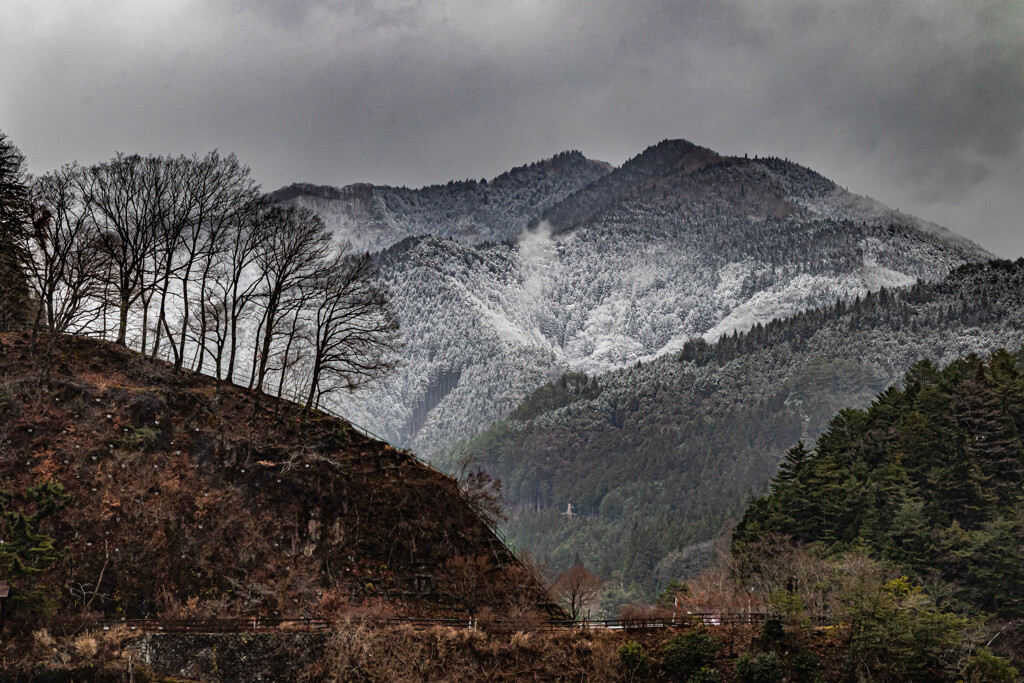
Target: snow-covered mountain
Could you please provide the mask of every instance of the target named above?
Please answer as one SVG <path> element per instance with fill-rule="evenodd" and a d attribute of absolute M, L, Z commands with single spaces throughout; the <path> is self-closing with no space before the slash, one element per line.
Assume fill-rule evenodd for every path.
<path fill-rule="evenodd" d="M 724 157 L 684 141 L 664 141 L 613 170 L 573 152 L 514 170 L 488 183 L 465 182 L 414 190 L 360 186 L 337 190 L 294 185 L 278 192 L 279 199 L 313 206 L 335 230 L 358 247 L 379 250 L 382 271 L 391 286 L 405 338 L 404 363 L 391 377 L 362 393 L 340 398 L 339 410 L 373 430 L 430 457 L 506 416 L 530 391 L 570 369 L 597 374 L 679 350 L 689 338 L 713 339 L 777 318 L 886 287 L 939 279 L 960 264 L 990 258 L 986 252 L 959 236 L 846 191 L 811 170 L 785 160 Z"/>
<path fill-rule="evenodd" d="M 613 168 L 605 162 L 588 160 L 579 151 L 569 151 L 557 155 L 550 159 L 515 168 L 489 181 L 464 180 L 412 190 L 408 188 L 359 184 L 338 188 L 295 183 L 271 194 L 276 200 L 309 207 L 317 211 L 335 233 L 359 250 L 380 251 L 408 237 L 431 234 L 442 237 L 453 237 L 467 244 L 502 241 L 516 236 L 531 219 L 566 197 L 608 173 Z"/>

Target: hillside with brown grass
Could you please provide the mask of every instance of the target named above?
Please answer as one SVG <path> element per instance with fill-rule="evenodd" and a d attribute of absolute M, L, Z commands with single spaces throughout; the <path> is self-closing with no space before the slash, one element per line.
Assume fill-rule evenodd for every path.
<path fill-rule="evenodd" d="M 400 614 L 453 615 L 487 607 L 501 609 L 510 599 L 544 602 L 544 592 L 492 532 L 453 479 L 423 465 L 410 454 L 360 434 L 345 421 L 289 403 L 156 362 L 108 342 L 72 337 L 32 340 L 28 333 L 0 334 L 0 478 L 10 514 L 30 517 L 40 504 L 26 491 L 45 482 L 60 482 L 70 502 L 39 523 L 39 533 L 52 537 L 58 559 L 41 574 L 20 576 L 5 565 L 0 573 L 13 587 L 7 616 L 65 620 L 79 617 L 228 616 L 304 617 L 372 602 Z M 34 590 L 43 597 L 30 615 L 19 611 L 16 596 Z M 471 565 L 476 576 L 457 575 Z"/>

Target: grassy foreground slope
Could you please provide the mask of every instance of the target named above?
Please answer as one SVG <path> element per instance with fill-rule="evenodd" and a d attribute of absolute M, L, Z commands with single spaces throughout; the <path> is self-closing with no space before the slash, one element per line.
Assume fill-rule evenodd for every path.
<path fill-rule="evenodd" d="M 416 613 L 447 613 L 457 606 L 440 575 L 457 558 L 481 558 L 484 605 L 506 599 L 499 587 L 514 585 L 520 593 L 541 600 L 542 594 L 458 491 L 456 482 L 386 444 L 361 436 L 345 422 L 268 396 L 260 399 L 236 386 L 218 386 L 214 379 L 173 369 L 110 343 L 82 338 L 43 339 L 33 348 L 28 334 L 0 334 L 0 489 L 4 490 L 0 537 L 7 540 L 0 577 L 11 581 L 14 610 L 64 618 L 86 613 L 133 617 L 175 614 L 298 616 L 316 614 L 324 598 L 359 603 L 373 597 Z"/>

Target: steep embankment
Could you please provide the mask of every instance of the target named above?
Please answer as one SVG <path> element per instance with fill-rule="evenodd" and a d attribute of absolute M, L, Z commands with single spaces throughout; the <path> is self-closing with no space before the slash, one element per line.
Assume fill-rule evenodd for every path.
<path fill-rule="evenodd" d="M 536 391 L 505 420 L 454 451 L 449 461 L 471 456 L 503 480 L 514 515 L 508 527 L 515 542 L 564 566 L 577 556 L 607 577 L 616 576 L 648 593 L 700 565 L 689 546 L 718 536 L 740 517 L 750 496 L 763 491 L 785 453 L 798 439 L 812 439 L 824 430 L 832 416 L 843 407 L 868 405 L 874 395 L 897 381 L 911 364 L 924 357 L 946 364 L 965 354 L 1018 346 L 1024 334 L 1024 260 L 963 267 L 941 282 L 895 290 L 814 311 L 724 338 L 712 346 L 700 339 L 686 344 L 680 352 L 601 376 L 569 375 Z M 571 502 L 578 517 L 562 515 Z"/>
<path fill-rule="evenodd" d="M 330 591 L 333 602 L 374 597 L 388 600 L 395 608 L 428 614 L 451 610 L 459 598 L 445 584 L 444 570 L 455 557 L 490 558 L 479 581 L 491 590 L 482 604 L 502 602 L 502 585 L 542 600 L 542 593 L 461 495 L 455 481 L 419 463 L 409 454 L 358 434 L 345 422 L 267 396 L 260 399 L 235 386 L 218 386 L 212 378 L 180 372 L 109 343 L 81 338 L 42 339 L 34 351 L 26 334 L 0 334 L 0 488 L 14 496 L 7 509 L 30 515 L 39 508 L 24 492 L 40 484 L 57 480 L 71 497 L 67 506 L 41 521 L 39 533 L 53 537 L 58 560 L 38 577 L 0 567 L 0 575 L 24 596 L 34 587 L 65 616 L 87 611 L 135 617 L 164 614 L 299 616 L 318 613 L 320 599 Z M 1 530 L 10 550 L 19 533 L 10 517 Z"/>
<path fill-rule="evenodd" d="M 535 202 L 529 174 L 514 174 L 522 188 L 503 195 L 521 227 L 530 215 L 532 230 L 510 232 L 503 227 L 475 228 L 464 236 L 452 228 L 432 228 L 405 210 L 388 213 L 400 235 L 415 235 L 379 253 L 383 276 L 390 286 L 406 341 L 401 368 L 387 379 L 357 396 L 339 396 L 340 411 L 399 444 L 408 444 L 429 458 L 505 417 L 532 390 L 566 371 L 606 372 L 679 350 L 686 341 L 699 336 L 713 342 L 722 335 L 879 289 L 940 279 L 957 266 L 989 257 L 982 249 L 950 233 L 846 191 L 819 174 L 786 160 L 725 157 L 682 140 L 669 140 L 654 146 L 545 208 L 553 193 Z M 429 212 L 436 226 L 493 224 L 461 199 L 470 186 L 456 185 L 422 189 L 417 206 Z M 351 220 L 369 230 L 380 221 L 355 217 Z M 511 240 L 481 244 L 484 233 Z M 582 161 L 567 158 L 562 163 L 573 167 Z M 335 214 L 323 209 L 329 224 Z"/>

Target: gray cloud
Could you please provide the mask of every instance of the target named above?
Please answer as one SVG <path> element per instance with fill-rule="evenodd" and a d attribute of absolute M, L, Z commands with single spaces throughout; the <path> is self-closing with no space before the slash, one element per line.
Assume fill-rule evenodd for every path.
<path fill-rule="evenodd" d="M 958 230 L 1002 256 L 1024 255 L 1024 15 L 1016 2 L 800 0 L 617 1 L 607 0 L 352 0 L 150 0 L 144 3 L 122 0 L 7 0 L 0 36 L 0 125 L 26 152 L 33 170 L 44 171 L 74 157 L 89 163 L 117 151 L 199 151 L 214 147 L 238 152 L 268 189 L 299 180 L 336 184 L 363 181 L 415 185 L 455 178 L 493 176 L 509 167 L 571 148 L 617 163 L 664 137 L 684 137 L 726 153 L 777 154 L 805 163 L 850 188 Z"/>

